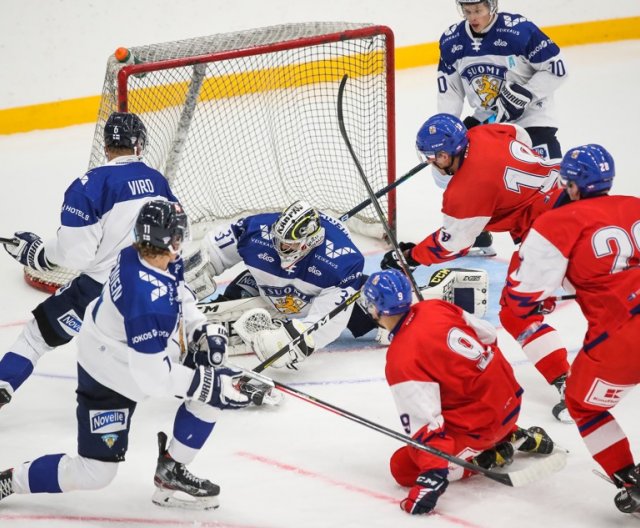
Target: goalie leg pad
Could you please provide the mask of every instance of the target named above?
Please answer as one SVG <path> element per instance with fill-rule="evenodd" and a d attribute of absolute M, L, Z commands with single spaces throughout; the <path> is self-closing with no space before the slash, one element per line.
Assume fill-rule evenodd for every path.
<path fill-rule="evenodd" d="M 424 299 L 441 299 L 455 304 L 464 310 L 478 317 L 482 317 L 486 315 L 488 307 L 488 274 L 484 269 L 444 268 L 435 272 L 431 277 L 428 285 L 420 289 Z"/>

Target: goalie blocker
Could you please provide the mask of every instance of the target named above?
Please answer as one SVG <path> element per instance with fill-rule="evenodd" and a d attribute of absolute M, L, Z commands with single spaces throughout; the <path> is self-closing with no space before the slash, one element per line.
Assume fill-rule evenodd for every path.
<path fill-rule="evenodd" d="M 199 302 L 198 307 L 210 322 L 220 323 L 227 327 L 229 335 L 228 355 L 232 356 L 250 353 L 255 350 L 259 358 L 263 361 L 269 356 L 269 350 L 277 351 L 288 340 L 292 339 L 305 329 L 298 322 L 290 323 L 288 327 L 282 324 L 282 315 L 269 305 L 260 296 L 220 302 Z M 484 317 L 488 309 L 488 273 L 480 269 L 444 268 L 433 273 L 428 284 L 419 288 L 425 300 L 440 299 L 450 302 L 479 317 Z M 307 337 L 295 351 L 279 360 L 273 366 L 278 367 L 289 366 L 294 369 L 296 364 L 304 360 L 313 350 L 312 337 Z M 262 337 L 257 341 L 256 336 L 261 333 Z"/>

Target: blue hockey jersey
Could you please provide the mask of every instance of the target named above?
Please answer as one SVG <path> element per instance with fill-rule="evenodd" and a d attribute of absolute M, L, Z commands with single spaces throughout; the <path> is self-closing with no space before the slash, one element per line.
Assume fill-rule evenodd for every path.
<path fill-rule="evenodd" d="M 46 242 L 45 247 L 47 258 L 57 265 L 81 271 L 100 283 L 104 283 L 121 250 L 132 243 L 132 231 L 138 214 L 143 204 L 153 199 L 166 199 L 170 201 L 178 201 L 170 189 L 167 181 L 161 173 L 145 164 L 139 157 L 131 155 L 119 157 L 102 166 L 92 169 L 72 183 L 65 193 L 61 211 L 61 223 L 56 239 Z"/>
<path fill-rule="evenodd" d="M 567 72 L 564 60 L 557 45 L 533 23 L 521 15 L 499 12 L 489 27 L 478 37 L 474 36 L 468 22 L 463 21 L 450 27 L 440 38 L 440 59 L 438 69 L 438 111 L 461 117 L 465 96 L 474 111 L 473 116 L 482 122 L 495 114 L 495 102 L 504 81 L 514 82 L 524 86 L 535 95 L 521 118 L 515 122 L 524 128 L 536 126 L 554 126 L 553 105 L 553 93 L 566 78 Z"/>
<path fill-rule="evenodd" d="M 290 268 L 284 270 L 270 235 L 271 227 L 279 217 L 279 213 L 266 213 L 247 217 L 207 235 L 205 243 L 210 260 L 217 274 L 240 262 L 244 263 L 255 279 L 261 296 L 268 305 L 287 317 L 299 319 L 310 326 L 362 287 L 363 279 L 364 257 L 354 244 L 345 226 L 333 217 L 320 213 L 321 224 L 325 231 L 324 242 Z M 353 307 L 349 307 L 314 333 L 316 348 L 320 348 L 335 340 L 346 327 Z"/>
<path fill-rule="evenodd" d="M 193 332 L 207 321 L 197 308 L 194 295 L 184 284 L 182 258 L 170 264 L 167 272 L 150 266 L 132 246 L 121 252 L 100 297 L 88 306 L 84 322 L 78 338 L 78 362 L 91 376 L 102 384 L 134 401 L 140 401 L 150 396 L 185 396 L 193 377 L 193 370 L 183 366 L 180 358 Z"/>

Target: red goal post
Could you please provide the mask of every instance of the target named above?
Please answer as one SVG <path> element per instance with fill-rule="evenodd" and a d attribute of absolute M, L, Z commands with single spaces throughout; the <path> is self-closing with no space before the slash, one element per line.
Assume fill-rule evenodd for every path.
<path fill-rule="evenodd" d="M 261 212 L 282 210 L 296 199 L 306 199 L 314 206 L 337 217 L 369 197 L 340 134 L 336 111 L 338 86 L 344 73 L 351 79 L 344 100 L 344 119 L 355 151 L 374 191 L 395 180 L 395 141 L 394 38 L 390 27 L 350 23 L 312 22 L 268 27 L 179 41 L 128 48 L 136 62 L 122 64 L 113 56 L 109 57 L 90 159 L 89 168 L 104 164 L 103 126 L 112 111 L 129 111 L 140 115 L 148 130 L 148 139 L 144 154 L 145 162 L 163 172 L 184 206 L 197 238 L 216 222 Z M 374 208 L 368 206 L 348 224 L 353 231 L 382 238 L 384 234 Z M 392 229 L 396 223 L 395 194 L 393 190 L 379 201 Z"/>

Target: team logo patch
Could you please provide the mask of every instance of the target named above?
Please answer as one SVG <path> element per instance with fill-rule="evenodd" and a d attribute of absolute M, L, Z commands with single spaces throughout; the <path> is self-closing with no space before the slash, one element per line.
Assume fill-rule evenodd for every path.
<path fill-rule="evenodd" d="M 68 334 L 73 337 L 77 335 L 80 330 L 82 324 L 82 320 L 76 313 L 73 309 L 71 309 L 61 316 L 56 319 L 64 331 Z"/>
<path fill-rule="evenodd" d="M 613 384 L 596 377 L 584 401 L 589 404 L 601 407 L 609 408 L 617 404 L 635 385 L 621 385 Z"/>
<path fill-rule="evenodd" d="M 494 105 L 507 71 L 507 67 L 499 65 L 486 63 L 473 64 L 464 69 L 461 73 L 461 77 L 467 81 L 474 91 L 480 100 L 482 108 L 490 108 Z"/>
<path fill-rule="evenodd" d="M 89 411 L 90 425 L 91 433 L 96 433 L 100 434 L 113 433 L 119 431 L 126 430 L 128 421 L 129 410 L 125 408 L 123 409 L 101 410 Z"/>
<path fill-rule="evenodd" d="M 119 437 L 119 435 L 112 433 L 108 434 L 105 434 L 101 436 L 102 441 L 111 449 Z"/>
<path fill-rule="evenodd" d="M 278 287 L 266 286 L 262 289 L 277 310 L 281 313 L 286 314 L 296 314 L 301 312 L 311 300 L 309 295 L 302 292 L 292 285 L 288 285 L 283 287 Z"/>
<path fill-rule="evenodd" d="M 325 248 L 326 256 L 331 259 L 350 254 L 357 252 L 353 248 L 349 247 L 335 248 L 333 242 L 327 239 Z"/>
<path fill-rule="evenodd" d="M 152 275 L 143 271 L 139 271 L 139 275 L 140 279 L 151 284 L 156 287 L 151 291 L 151 297 L 152 303 L 168 293 L 168 289 L 166 285 Z"/>

